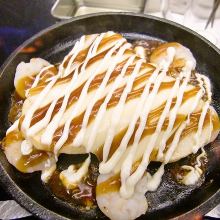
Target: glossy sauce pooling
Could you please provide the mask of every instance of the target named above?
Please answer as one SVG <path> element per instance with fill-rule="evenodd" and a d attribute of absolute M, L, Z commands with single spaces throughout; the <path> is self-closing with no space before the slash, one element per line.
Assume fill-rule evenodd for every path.
<path fill-rule="evenodd" d="M 48 185 L 53 194 L 59 198 L 68 202 L 74 205 L 78 205 L 89 208 L 93 207 L 95 204 L 95 191 L 96 183 L 98 172 L 98 167 L 94 164 L 96 163 L 92 163 L 89 168 L 89 171 L 87 175 L 82 181 L 76 188 L 69 190 L 66 189 L 59 177 L 60 173 L 57 169 L 50 179 L 48 183 Z"/>
<path fill-rule="evenodd" d="M 27 155 L 22 155 L 20 159 L 18 160 L 16 165 L 18 169 L 22 172 L 27 172 L 27 169 L 38 165 L 42 163 L 45 163 L 49 157 L 47 153 L 45 151 L 41 151 L 35 150 L 37 151 L 33 151 L 31 154 Z"/>

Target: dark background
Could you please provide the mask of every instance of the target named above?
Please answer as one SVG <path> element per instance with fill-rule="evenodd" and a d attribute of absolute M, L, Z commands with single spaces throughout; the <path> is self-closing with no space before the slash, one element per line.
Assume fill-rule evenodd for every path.
<path fill-rule="evenodd" d="M 20 44 L 33 35 L 43 29 L 57 22 L 57 20 L 51 16 L 50 11 L 52 7 L 56 0 L 0 0 L 0 67 L 5 60 Z M 11 199 L 4 191 L 0 185 L 0 201 Z M 33 219 L 33 217 L 29 218 L 24 219 Z"/>
<path fill-rule="evenodd" d="M 51 16 L 50 12 L 51 8 L 55 2 L 55 0 L 0 0 L 0 66 L 15 48 L 16 49 L 20 44 L 33 35 L 46 27 L 56 23 L 56 19 Z"/>

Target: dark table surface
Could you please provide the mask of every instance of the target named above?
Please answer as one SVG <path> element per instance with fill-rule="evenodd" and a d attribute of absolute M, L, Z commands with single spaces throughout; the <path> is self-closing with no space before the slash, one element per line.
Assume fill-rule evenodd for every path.
<path fill-rule="evenodd" d="M 50 11 L 52 7 L 56 0 L 0 0 L 0 67 L 4 61 L 11 53 L 14 50 L 23 42 L 30 37 L 41 30 L 57 22 L 57 20 L 51 16 Z M 9 195 L 8 196 L 0 186 L 0 201 L 11 199 Z M 33 220 L 33 217 L 29 218 Z"/>

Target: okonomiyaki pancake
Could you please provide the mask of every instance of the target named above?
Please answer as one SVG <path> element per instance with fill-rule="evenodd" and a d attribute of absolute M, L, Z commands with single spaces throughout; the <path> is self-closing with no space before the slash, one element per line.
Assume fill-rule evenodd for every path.
<path fill-rule="evenodd" d="M 166 164 L 177 161 L 201 150 L 201 154 L 197 157 L 195 166 L 185 165 L 180 168 L 185 171 L 180 184 L 193 185 L 199 180 L 203 172 L 201 168 L 201 159 L 206 157 L 204 146 L 215 140 L 219 132 L 220 126 L 218 114 L 212 106 L 212 94 L 210 81 L 208 77 L 196 71 L 196 61 L 190 50 L 177 42 L 161 43 L 149 53 L 145 47 L 130 43 L 120 34 L 111 31 L 104 33 L 82 36 L 67 55 L 57 64 L 52 64 L 40 58 L 32 58 L 29 63 L 20 63 L 17 67 L 14 82 L 16 94 L 23 103 L 18 116 L 7 132 L 3 141 L 4 151 L 9 162 L 21 172 L 30 173 L 37 171 L 42 171 L 41 180 L 47 184 L 56 172 L 56 165 L 61 154 L 87 154 L 85 161 L 77 166 L 73 164 L 66 169 L 61 171 L 57 177 L 65 189 L 70 190 L 79 189 L 91 173 L 91 153 L 99 159 L 99 175 L 94 185 L 95 189 L 94 198 L 102 212 L 111 219 L 134 219 L 147 212 L 148 205 L 145 193 L 149 191 L 156 191 L 161 182 Z M 146 171 L 151 161 L 156 161 L 162 163 L 153 175 Z M 85 206 L 91 205 L 87 202 Z"/>

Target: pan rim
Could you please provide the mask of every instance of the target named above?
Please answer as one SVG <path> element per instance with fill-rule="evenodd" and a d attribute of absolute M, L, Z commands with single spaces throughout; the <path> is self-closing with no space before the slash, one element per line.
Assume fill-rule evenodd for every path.
<path fill-rule="evenodd" d="M 49 31 L 59 28 L 64 25 L 77 21 L 93 17 L 114 15 L 123 16 L 140 17 L 158 21 L 167 24 L 174 26 L 192 34 L 203 41 L 216 52 L 220 55 L 220 51 L 215 45 L 205 38 L 196 32 L 184 26 L 172 21 L 165 19 L 156 17 L 151 15 L 147 15 L 139 13 L 125 12 L 104 12 L 106 13 L 100 12 L 102 13 L 97 13 L 79 16 L 65 21 L 62 21 L 58 23 L 44 29 L 39 32 L 28 39 L 24 42 L 12 52 L 10 56 L 8 57 L 0 68 L 0 79 L 4 71 L 10 63 L 16 56 L 20 51 L 20 50 L 39 37 L 42 36 Z M 31 198 L 30 196 L 20 189 L 6 171 L 1 161 L 1 157 L 3 157 L 3 153 L 4 152 L 0 151 L 0 184 L 12 197 L 15 200 L 23 207 L 34 215 L 42 219 L 56 219 L 65 220 L 70 219 L 56 213 L 53 211 L 48 209 L 40 204 L 36 201 Z M 200 211 L 200 214 L 205 214 L 216 206 L 220 201 L 220 187 L 211 197 L 194 208 L 172 219 L 182 219 L 201 209 L 203 212 Z M 212 205 L 207 207 L 206 204 L 211 203 Z M 6 187 L 10 184 L 10 188 Z"/>

